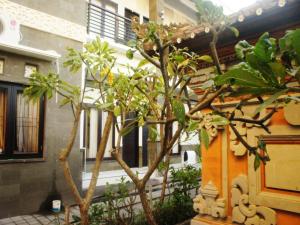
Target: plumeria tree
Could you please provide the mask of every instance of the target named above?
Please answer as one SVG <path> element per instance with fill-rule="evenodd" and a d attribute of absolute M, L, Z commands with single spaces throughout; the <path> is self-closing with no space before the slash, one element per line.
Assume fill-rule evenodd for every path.
<path fill-rule="evenodd" d="M 133 22 L 133 27 L 138 39 L 130 42 L 131 49 L 127 53 L 128 58 L 133 58 L 135 52 L 139 52 L 144 58 L 136 67 L 128 65 L 126 74 L 120 70 L 117 74 L 112 72 L 116 61 L 113 50 L 98 38 L 90 43 L 85 44 L 82 52 L 70 49 L 65 66 L 69 67 L 71 73 L 76 72 L 84 66 L 90 85 L 98 94 L 98 98 L 93 98 L 94 104 L 100 110 L 108 113 L 98 150 L 90 184 L 85 195 L 81 195 L 71 175 L 68 158 L 73 148 L 78 128 L 81 111 L 87 108 L 84 101 L 91 89 L 76 87 L 60 79 L 58 74 L 52 74 L 45 75 L 37 73 L 33 74 L 30 79 L 30 84 L 25 93 L 32 98 L 38 98 L 44 94 L 50 99 L 55 92 L 62 96 L 61 105 L 70 105 L 74 113 L 74 121 L 69 140 L 65 148 L 61 150 L 59 158 L 61 162 L 66 180 L 80 209 L 82 225 L 88 224 L 88 211 L 95 190 L 101 164 L 107 144 L 108 136 L 113 126 L 116 131 L 116 145 L 110 150 L 112 155 L 134 183 L 139 194 L 146 218 L 149 224 L 153 225 L 157 224 L 147 197 L 146 188 L 147 183 L 159 164 L 164 158 L 169 156 L 175 143 L 177 143 L 181 134 L 185 132 L 189 135 L 199 135 L 202 146 L 208 149 L 211 141 L 218 133 L 218 127 L 230 126 L 240 142 L 248 149 L 249 153 L 256 155 L 255 168 L 259 166 L 260 162 L 266 163 L 269 159 L 265 149 L 265 144 L 258 139 L 256 146 L 250 146 L 236 128 L 237 121 L 256 125 L 269 132 L 266 123 L 276 111 L 276 107 L 264 117 L 258 119 L 257 114 L 264 108 L 279 101 L 279 97 L 285 93 L 284 103 L 292 100 L 299 101 L 298 97 L 292 97 L 288 94 L 299 92 L 300 39 L 300 30 L 291 31 L 284 37 L 278 41 L 270 37 L 268 33 L 264 34 L 253 47 L 245 41 L 239 42 L 235 47 L 237 56 L 242 61 L 227 71 L 222 71 L 218 57 L 216 45 L 219 37 L 225 29 L 231 29 L 237 36 L 239 31 L 229 26 L 230 22 L 223 14 L 222 8 L 218 7 L 207 1 L 197 0 L 196 4 L 199 11 L 199 28 L 212 33 L 212 39 L 210 43 L 211 56 L 207 55 L 202 56 L 191 52 L 186 48 L 176 48 L 176 40 L 182 36 L 178 30 L 181 25 L 173 25 L 167 26 L 154 23 L 140 24 Z M 160 149 L 154 161 L 149 166 L 145 175 L 141 177 L 132 170 L 121 157 L 122 148 L 121 143 L 122 137 L 138 126 L 147 126 L 149 130 L 149 139 L 160 141 Z M 204 61 L 213 64 L 216 68 L 214 76 L 202 86 L 204 92 L 195 102 L 191 101 L 193 94 L 189 88 L 190 81 L 198 75 L 199 65 Z M 253 116 L 247 119 L 239 117 L 239 113 L 248 101 L 257 98 L 260 105 Z M 230 111 L 221 111 L 213 105 L 215 101 L 224 101 L 228 97 L 237 97 L 242 100 Z M 136 113 L 136 118 L 130 121 L 126 119 L 129 113 Z M 173 123 L 178 123 L 178 128 L 175 132 L 171 132 Z M 272 97 L 263 98 L 266 94 Z M 261 153 L 261 149 L 266 152 Z"/>

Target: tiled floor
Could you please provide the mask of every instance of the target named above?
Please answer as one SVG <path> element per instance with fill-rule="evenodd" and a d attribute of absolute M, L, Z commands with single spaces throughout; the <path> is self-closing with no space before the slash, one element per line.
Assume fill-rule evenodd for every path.
<path fill-rule="evenodd" d="M 0 221 L 0 225 L 37 225 L 58 224 L 57 221 L 60 216 L 60 221 L 63 222 L 64 216 L 65 215 L 61 215 L 58 217 L 53 216 L 55 215 L 41 215 L 36 214 L 32 215 L 18 216 L 9 218 L 1 219 Z"/>
<path fill-rule="evenodd" d="M 47 215 L 38 214 L 28 215 L 18 216 L 2 219 L 0 219 L 0 225 L 53 225 L 64 224 L 64 215 L 63 213 L 58 215 L 51 214 Z M 70 221 L 72 217 L 72 215 L 78 215 L 78 213 L 79 213 L 77 209 L 73 209 L 72 211 L 71 209 Z M 60 223 L 57 222 L 59 221 Z"/>

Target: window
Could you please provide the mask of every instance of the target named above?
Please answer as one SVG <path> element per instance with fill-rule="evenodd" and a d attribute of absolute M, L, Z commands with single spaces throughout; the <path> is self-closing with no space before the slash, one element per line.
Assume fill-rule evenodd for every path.
<path fill-rule="evenodd" d="M 88 32 L 94 33 L 106 38 L 115 39 L 118 37 L 118 31 L 117 27 L 118 27 L 119 18 L 116 13 L 117 13 L 118 9 L 118 5 L 113 2 L 109 1 L 102 1 L 89 1 L 88 8 Z"/>
<path fill-rule="evenodd" d="M 102 131 L 104 128 L 107 116 L 107 112 L 102 112 L 95 108 L 91 108 L 83 111 L 83 127 L 82 131 L 83 139 L 82 147 L 86 149 L 86 159 L 91 160 L 95 159 L 100 141 L 101 139 Z M 111 158 L 110 150 L 112 149 L 113 143 L 113 133 L 112 129 L 111 129 L 106 148 L 104 156 L 104 158 Z"/>
<path fill-rule="evenodd" d="M 130 22 L 125 24 L 125 39 L 128 43 L 129 40 L 136 39 L 136 35 L 135 34 L 132 30 L 131 25 L 131 21 L 133 17 L 137 17 L 140 18 L 139 14 L 131 10 L 126 8 L 125 11 L 125 17 L 129 19 L 130 21 Z"/>
<path fill-rule="evenodd" d="M 42 157 L 43 133 L 43 121 L 44 115 L 43 98 L 36 102 L 30 101 L 23 95 L 24 86 L 6 83 L 0 83 L 0 159 L 29 158 Z"/>
<path fill-rule="evenodd" d="M 143 19 L 143 23 L 149 23 L 149 18 L 148 18 L 144 16 Z"/>

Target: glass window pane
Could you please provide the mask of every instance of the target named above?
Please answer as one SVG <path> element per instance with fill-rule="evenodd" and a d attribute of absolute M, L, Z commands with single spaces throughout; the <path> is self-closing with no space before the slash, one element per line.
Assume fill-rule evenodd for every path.
<path fill-rule="evenodd" d="M 39 123 L 39 117 L 40 111 L 39 106 L 39 102 L 28 101 L 28 99 L 23 96 L 22 92 L 17 92 L 17 112 L 16 125 L 17 134 L 16 132 L 17 139 L 17 149 L 13 152 L 18 154 L 31 153 L 38 153 L 38 149 Z"/>
<path fill-rule="evenodd" d="M 6 118 L 6 108 L 7 92 L 5 90 L 1 90 L 0 88 L 0 154 L 3 154 L 4 152 L 5 142 Z"/>

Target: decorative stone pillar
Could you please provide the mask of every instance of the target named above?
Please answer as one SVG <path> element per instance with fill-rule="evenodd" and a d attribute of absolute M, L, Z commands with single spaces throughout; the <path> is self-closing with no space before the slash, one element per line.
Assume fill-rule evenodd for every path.
<path fill-rule="evenodd" d="M 208 184 L 203 187 L 199 188 L 200 193 L 194 200 L 194 210 L 200 214 L 201 215 L 209 215 L 216 218 L 225 218 L 226 216 L 226 203 L 224 198 L 217 198 L 219 194 L 217 189 L 214 184 L 210 181 Z"/>

